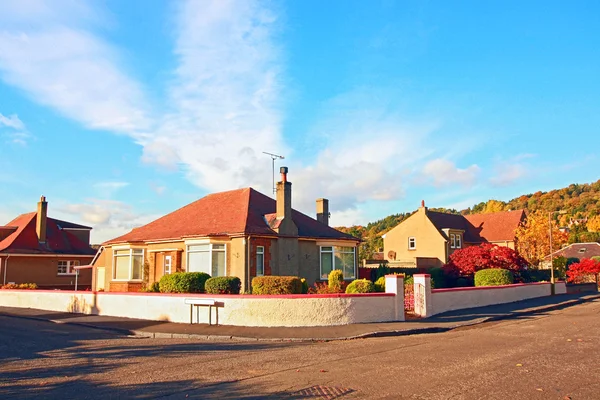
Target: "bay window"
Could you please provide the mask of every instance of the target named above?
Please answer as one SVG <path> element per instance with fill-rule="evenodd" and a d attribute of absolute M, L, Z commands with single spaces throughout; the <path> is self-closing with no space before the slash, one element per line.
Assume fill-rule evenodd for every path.
<path fill-rule="evenodd" d="M 205 272 L 213 277 L 226 275 L 226 244 L 213 244 L 207 243 L 205 244 L 196 244 L 187 246 L 187 272 Z"/>
<path fill-rule="evenodd" d="M 144 249 L 124 249 L 122 250 L 114 250 L 113 265 L 113 280 L 142 280 L 143 270 Z"/>
<path fill-rule="evenodd" d="M 327 279 L 330 272 L 335 269 L 340 270 L 343 272 L 344 279 L 355 279 L 355 265 L 356 253 L 355 255 L 356 248 L 352 247 L 330 246 L 323 246 L 320 253 L 321 277 L 323 279 Z"/>

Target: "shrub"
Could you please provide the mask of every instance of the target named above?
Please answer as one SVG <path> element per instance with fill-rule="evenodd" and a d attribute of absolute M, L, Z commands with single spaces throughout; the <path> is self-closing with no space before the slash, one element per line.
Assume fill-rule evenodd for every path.
<path fill-rule="evenodd" d="M 268 295 L 291 294 L 302 294 L 302 283 L 300 278 L 291 276 L 261 276 L 253 278 L 252 283 L 252 293 L 258 295 Z"/>
<path fill-rule="evenodd" d="M 534 282 L 551 281 L 551 269 L 546 269 L 530 268 L 522 274 L 523 278 L 525 282 Z"/>
<path fill-rule="evenodd" d="M 495 268 L 491 269 L 486 269 L 475 272 L 475 286 L 491 286 L 508 285 L 514 283 L 514 277 L 512 272 L 508 270 L 502 269 Z"/>
<path fill-rule="evenodd" d="M 341 293 L 337 290 L 331 289 L 328 285 L 327 283 L 321 282 L 316 282 L 313 287 L 309 288 L 308 293 L 311 294 L 334 294 Z"/>
<path fill-rule="evenodd" d="M 38 288 L 37 284 L 33 283 L 26 283 L 18 284 L 10 283 L 0 287 L 0 289 L 11 289 L 30 290 L 34 290 L 38 289 Z"/>
<path fill-rule="evenodd" d="M 159 290 L 163 293 L 203 293 L 205 290 L 205 282 L 211 277 L 207 273 L 199 272 L 178 272 L 172 274 L 164 275 L 159 282 Z"/>
<path fill-rule="evenodd" d="M 380 278 L 386 276 L 384 275 L 390 274 L 390 269 L 387 263 L 381 263 L 376 270 L 376 280 Z"/>
<path fill-rule="evenodd" d="M 206 293 L 213 294 L 239 294 L 241 289 L 241 281 L 238 277 L 230 276 L 225 276 L 221 277 L 213 277 L 207 280 L 205 284 L 205 289 Z"/>
<path fill-rule="evenodd" d="M 375 288 L 374 284 L 370 280 L 364 279 L 358 279 L 351 282 L 347 287 L 345 292 L 348 294 L 361 293 L 370 293 L 375 292 Z"/>
<path fill-rule="evenodd" d="M 405 277 L 404 282 L 405 286 L 408 285 L 414 285 L 414 277 L 412 276 Z"/>
<path fill-rule="evenodd" d="M 570 266 L 567 272 L 569 282 L 578 282 L 583 276 L 588 275 L 593 275 L 597 277 L 598 274 L 600 274 L 600 261 L 592 259 L 582 259 L 579 263 L 575 263 Z"/>
<path fill-rule="evenodd" d="M 503 247 L 487 243 L 477 246 L 470 246 L 455 251 L 450 255 L 449 261 L 444 267 L 446 274 L 450 276 L 471 276 L 479 270 L 488 269 L 504 269 L 512 271 L 515 277 L 520 280 L 520 273 L 527 269 L 527 261 L 514 250 L 507 247 Z"/>
<path fill-rule="evenodd" d="M 342 288 L 344 281 L 343 276 L 343 272 L 340 270 L 332 270 L 328 276 L 328 284 L 329 288 L 338 292 L 342 292 Z"/>
<path fill-rule="evenodd" d="M 302 294 L 308 294 L 309 290 L 309 286 L 305 278 L 303 278 L 301 279 L 302 287 Z"/>
<path fill-rule="evenodd" d="M 379 278 L 378 278 L 376 282 L 374 283 L 375 291 L 378 292 L 385 292 L 385 277 L 383 276 Z"/>
<path fill-rule="evenodd" d="M 460 277 L 456 279 L 455 283 L 456 287 L 471 287 L 474 285 L 472 280 L 469 279 L 464 277 Z"/>
<path fill-rule="evenodd" d="M 569 257 L 568 259 L 567 257 L 566 265 L 567 269 L 570 265 L 581 262 L 580 261 L 580 259 L 576 257 Z"/>
<path fill-rule="evenodd" d="M 591 259 L 595 261 L 600 262 L 600 256 L 592 256 Z"/>
<path fill-rule="evenodd" d="M 143 285 L 142 289 L 139 291 L 144 292 L 151 293 L 160 292 L 159 283 L 160 282 L 155 282 L 149 285 Z"/>

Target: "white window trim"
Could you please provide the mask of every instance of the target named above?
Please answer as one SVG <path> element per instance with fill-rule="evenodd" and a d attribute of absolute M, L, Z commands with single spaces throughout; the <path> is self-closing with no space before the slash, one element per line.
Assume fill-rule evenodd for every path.
<path fill-rule="evenodd" d="M 257 246 L 256 251 L 256 258 L 257 262 L 256 267 L 256 275 L 259 276 L 264 276 L 265 270 L 265 260 L 264 258 L 265 254 L 265 250 L 264 246 Z M 262 273 L 259 273 L 258 268 L 259 267 L 258 262 L 258 256 L 259 254 L 262 255 Z M 260 248 L 260 252 L 259 250 Z"/>
<path fill-rule="evenodd" d="M 163 275 L 172 273 L 172 256 L 170 255 L 166 255 L 164 256 Z M 167 260 L 169 261 L 168 264 L 169 268 L 167 273 Z"/>
<path fill-rule="evenodd" d="M 227 274 L 228 269 L 227 260 L 227 251 L 228 247 L 227 243 L 220 242 L 212 243 L 208 240 L 203 239 L 201 240 L 186 241 L 186 272 L 190 272 L 189 269 L 189 255 L 190 253 L 189 246 L 194 245 L 209 245 L 209 251 L 208 249 L 209 257 L 209 265 L 212 273 L 213 251 L 222 251 L 220 250 L 213 250 L 213 245 L 224 245 L 224 250 L 222 250 L 225 254 L 224 261 L 224 265 L 225 277 Z M 199 252 L 203 252 L 201 251 L 191 251 L 192 253 Z M 212 274 L 208 274 L 212 276 L 213 278 Z"/>
<path fill-rule="evenodd" d="M 409 237 L 408 240 L 408 250 L 416 250 L 417 246 L 416 241 L 416 237 Z M 413 240 L 414 246 L 411 247 L 411 239 Z"/>
<path fill-rule="evenodd" d="M 357 255 L 356 247 L 348 246 L 320 246 L 319 251 L 320 249 L 319 255 L 320 275 L 320 279 L 324 279 L 323 277 L 322 262 L 322 253 L 328 253 L 332 254 L 332 270 L 344 270 L 340 268 L 336 268 L 335 261 L 335 247 L 348 247 L 352 248 L 353 258 L 353 277 L 344 277 L 344 280 L 356 279 L 357 271 L 356 259 Z M 323 247 L 330 247 L 333 249 L 330 251 L 323 251 Z M 344 252 L 344 254 L 350 254 L 350 252 Z"/>
<path fill-rule="evenodd" d="M 462 248 L 462 243 L 461 236 L 460 234 L 456 234 L 456 248 L 458 249 Z"/>
<path fill-rule="evenodd" d="M 67 271 L 73 271 L 64 273 L 58 272 L 58 264 L 57 267 L 57 275 L 62 276 L 75 276 L 76 274 L 76 270 L 74 270 L 74 266 L 79 266 L 80 264 L 79 260 L 58 260 L 58 263 L 62 262 L 66 262 L 67 264 Z"/>
<path fill-rule="evenodd" d="M 450 246 L 452 249 L 456 248 L 456 235 L 454 234 L 450 234 Z"/>
<path fill-rule="evenodd" d="M 113 261 L 112 272 L 112 281 L 117 282 L 139 282 L 143 281 L 143 265 L 145 261 L 145 254 L 146 252 L 144 248 L 126 247 L 118 246 L 120 247 L 113 247 L 113 252 L 112 257 Z M 118 279 L 115 277 L 116 273 L 116 263 L 115 261 L 117 256 L 115 250 L 129 250 L 129 262 L 128 273 L 129 271 L 128 279 Z M 142 270 L 140 279 L 132 279 L 133 257 L 133 252 L 142 250 Z M 125 255 L 120 255 L 120 257 L 125 257 Z"/>

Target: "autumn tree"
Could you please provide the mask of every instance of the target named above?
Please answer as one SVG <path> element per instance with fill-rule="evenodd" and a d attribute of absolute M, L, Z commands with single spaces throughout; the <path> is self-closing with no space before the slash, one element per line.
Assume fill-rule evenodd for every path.
<path fill-rule="evenodd" d="M 590 217 L 587 222 L 587 230 L 590 232 L 600 232 L 600 215 L 595 215 L 597 216 Z"/>
<path fill-rule="evenodd" d="M 586 276 L 594 276 L 596 282 L 598 282 L 598 276 L 600 273 L 600 261 L 596 259 L 583 259 L 578 263 L 570 264 L 567 274 L 569 282 L 578 282 Z"/>
<path fill-rule="evenodd" d="M 529 214 L 525 223 L 518 228 L 515 234 L 518 253 L 526 259 L 531 265 L 538 265 L 541 260 L 552 252 L 557 250 L 567 243 L 568 237 L 566 233 L 560 231 L 558 226 L 555 221 L 552 221 L 552 249 L 550 249 L 550 240 L 549 236 L 550 230 L 550 226 L 547 213 L 539 211 Z"/>
<path fill-rule="evenodd" d="M 520 280 L 521 274 L 527 267 L 527 261 L 520 256 L 516 251 L 507 247 L 503 247 L 487 243 L 477 246 L 471 246 L 460 249 L 451 254 L 449 258 L 449 262 L 444 266 L 445 273 L 452 276 L 472 276 L 476 272 L 483 269 L 497 268 L 506 269 L 512 271 L 516 279 Z"/>

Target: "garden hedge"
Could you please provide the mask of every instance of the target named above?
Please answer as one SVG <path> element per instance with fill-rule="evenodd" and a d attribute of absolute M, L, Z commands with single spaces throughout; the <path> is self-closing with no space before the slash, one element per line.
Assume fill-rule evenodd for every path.
<path fill-rule="evenodd" d="M 206 293 L 213 294 L 239 294 L 241 289 L 241 281 L 238 277 L 232 276 L 223 276 L 219 277 L 213 277 L 207 280 L 205 284 L 205 289 Z"/>
<path fill-rule="evenodd" d="M 358 279 L 353 281 L 347 286 L 346 291 L 347 294 L 364 293 L 370 293 L 375 292 L 375 285 L 370 280 L 364 279 Z"/>
<path fill-rule="evenodd" d="M 210 278 L 209 274 L 201 272 L 179 272 L 177 273 L 169 274 L 162 277 L 159 283 L 159 288 L 161 293 L 203 293 L 205 290 L 205 283 Z"/>
<path fill-rule="evenodd" d="M 385 292 L 385 276 L 381 276 L 376 280 L 374 284 L 375 290 L 377 292 Z"/>
<path fill-rule="evenodd" d="M 508 270 L 504 269 L 483 269 L 475 273 L 474 282 L 475 280 L 475 286 L 496 286 L 514 284 L 514 277 L 512 272 Z"/>
<path fill-rule="evenodd" d="M 252 279 L 252 294 L 261 295 L 270 295 L 293 294 L 302 294 L 302 283 L 300 278 L 292 276 L 259 276 Z"/>
<path fill-rule="evenodd" d="M 330 289 L 335 290 L 339 292 L 342 292 L 342 288 L 344 283 L 343 272 L 344 271 L 338 270 L 333 270 L 329 273 L 328 278 L 328 285 Z"/>

